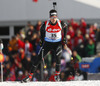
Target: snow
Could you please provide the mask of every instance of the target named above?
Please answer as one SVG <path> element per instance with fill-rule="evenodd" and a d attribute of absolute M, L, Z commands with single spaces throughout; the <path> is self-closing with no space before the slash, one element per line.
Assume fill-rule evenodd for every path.
<path fill-rule="evenodd" d="M 30 82 L 26 83 L 14 82 L 9 82 L 11 81 L 7 82 L 0 82 L 0 86 L 100 86 L 100 80 L 93 80 L 91 81 L 73 81 L 59 82 Z"/>

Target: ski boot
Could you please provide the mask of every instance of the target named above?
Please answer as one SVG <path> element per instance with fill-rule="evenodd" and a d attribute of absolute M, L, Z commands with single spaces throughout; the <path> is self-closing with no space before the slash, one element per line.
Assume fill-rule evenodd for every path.
<path fill-rule="evenodd" d="M 22 80 L 21 83 L 27 82 L 31 81 L 33 77 L 33 73 L 29 73 L 27 77 Z"/>
<path fill-rule="evenodd" d="M 56 72 L 54 76 L 54 80 L 56 81 L 60 81 L 60 77 L 59 74 L 61 73 L 56 71 Z"/>

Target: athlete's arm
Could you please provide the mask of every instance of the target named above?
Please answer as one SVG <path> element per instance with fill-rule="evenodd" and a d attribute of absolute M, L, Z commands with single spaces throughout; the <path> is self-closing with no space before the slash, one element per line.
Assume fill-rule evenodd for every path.
<path fill-rule="evenodd" d="M 40 33 L 41 37 L 40 35 L 40 39 L 43 43 L 44 40 L 45 34 L 45 23 L 43 23 L 40 29 Z"/>
<path fill-rule="evenodd" d="M 67 31 L 68 25 L 62 21 L 61 22 L 62 28 L 64 31 L 64 38 L 66 38 Z"/>

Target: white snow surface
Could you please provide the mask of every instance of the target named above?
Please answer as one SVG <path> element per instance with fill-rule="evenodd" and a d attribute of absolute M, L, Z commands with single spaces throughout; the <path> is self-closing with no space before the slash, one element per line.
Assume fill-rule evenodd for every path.
<path fill-rule="evenodd" d="M 100 80 L 93 80 L 91 81 L 73 81 L 59 82 L 30 82 L 26 83 L 14 82 L 9 82 L 11 81 L 7 82 L 0 82 L 0 86 L 100 86 Z"/>

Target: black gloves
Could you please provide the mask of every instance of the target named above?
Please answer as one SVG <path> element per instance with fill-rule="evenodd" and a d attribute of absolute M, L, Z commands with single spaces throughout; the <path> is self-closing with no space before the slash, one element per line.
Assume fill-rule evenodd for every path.
<path fill-rule="evenodd" d="M 40 41 L 39 45 L 40 43 L 40 47 L 42 47 L 43 43 L 43 41 Z"/>
<path fill-rule="evenodd" d="M 63 38 L 63 43 L 66 44 L 67 43 L 66 38 Z"/>

